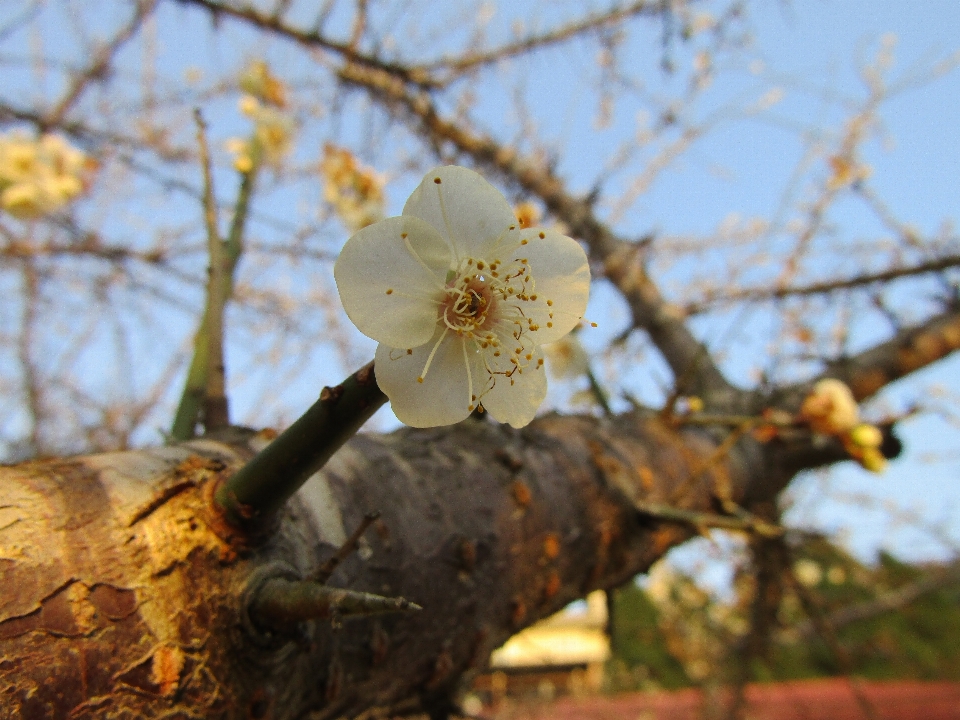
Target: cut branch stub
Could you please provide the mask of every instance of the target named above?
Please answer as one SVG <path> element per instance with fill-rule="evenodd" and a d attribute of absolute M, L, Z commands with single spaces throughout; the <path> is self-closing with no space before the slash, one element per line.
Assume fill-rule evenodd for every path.
<path fill-rule="evenodd" d="M 293 424 L 244 466 L 220 485 L 213 496 L 228 523 L 235 527 L 251 531 L 262 528 L 285 503 L 387 400 L 377 384 L 372 361 L 334 388 L 325 387 L 318 400 Z"/>

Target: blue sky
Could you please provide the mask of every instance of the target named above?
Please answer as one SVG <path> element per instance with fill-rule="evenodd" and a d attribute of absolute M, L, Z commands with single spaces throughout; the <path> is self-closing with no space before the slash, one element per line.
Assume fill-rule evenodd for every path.
<path fill-rule="evenodd" d="M 824 2 L 762 3 L 750 7 L 757 56 L 765 62 L 765 72 L 785 87 L 784 116 L 803 122 L 820 123 L 834 116 L 837 107 L 818 98 L 821 92 L 801 92 L 807 87 L 852 99 L 863 97 L 855 66 L 873 53 L 885 34 L 896 36 L 894 76 L 907 77 L 960 49 L 960 3 L 927 1 L 908 8 L 897 2 Z M 943 558 L 956 552 L 935 535 L 942 530 L 960 548 L 960 448 L 957 424 L 930 416 L 905 422 L 899 429 L 907 450 L 882 476 L 872 475 L 847 462 L 825 476 L 812 474 L 797 480 L 789 493 L 795 504 L 788 518 L 793 522 L 839 534 L 858 555 L 869 560 L 881 546 L 909 559 Z M 905 90 L 882 106 L 882 137 L 866 145 L 865 160 L 875 168 L 872 183 L 896 214 L 925 233 L 935 234 L 944 223 L 952 224 L 960 215 L 960 74 L 955 70 L 920 87 Z M 738 208 L 744 214 L 770 212 L 782 183 L 771 181 L 779 172 L 784 178 L 798 154 L 795 144 L 775 127 L 763 125 L 753 134 L 714 135 L 700 153 L 701 159 L 728 167 L 744 183 L 717 182 L 705 190 L 703 181 L 677 173 L 645 199 L 651 211 L 662 215 L 662 225 L 712 223 L 721 214 Z M 931 402 L 931 388 L 960 389 L 960 362 L 954 357 L 888 389 L 881 405 L 904 407 L 912 402 Z M 875 222 L 849 207 L 853 237 L 880 231 Z M 697 218 L 683 217 L 668 200 L 682 195 L 701 209 Z M 909 512 L 921 517 L 930 530 L 911 528 Z M 751 178 L 754 162 L 764 169 Z"/>

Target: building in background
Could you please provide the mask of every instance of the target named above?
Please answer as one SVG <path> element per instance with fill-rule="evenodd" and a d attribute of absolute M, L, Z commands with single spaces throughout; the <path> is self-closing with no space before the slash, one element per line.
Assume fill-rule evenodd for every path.
<path fill-rule="evenodd" d="M 491 655 L 489 671 L 478 677 L 474 687 L 478 693 L 494 699 L 508 695 L 516 697 L 534 695 L 544 699 L 566 694 L 578 695 L 598 691 L 603 683 L 604 665 L 611 657 L 606 594 L 602 591 L 595 591 L 588 596 L 585 602 L 575 603 L 556 614 L 516 634 Z"/>

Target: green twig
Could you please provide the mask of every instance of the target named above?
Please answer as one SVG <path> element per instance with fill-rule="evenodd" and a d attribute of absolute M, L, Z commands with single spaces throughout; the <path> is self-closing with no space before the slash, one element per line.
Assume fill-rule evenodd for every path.
<path fill-rule="evenodd" d="M 206 365 L 207 369 L 203 394 L 202 413 L 205 431 L 209 432 L 229 425 L 229 412 L 226 394 L 225 364 L 223 351 L 224 329 L 224 311 L 227 298 L 226 273 L 223 242 L 220 237 L 209 149 L 206 134 L 206 125 L 198 108 L 194 112 L 204 184 L 203 203 L 205 224 L 208 238 L 209 271 L 205 317 L 207 321 Z"/>
<path fill-rule="evenodd" d="M 369 593 L 329 587 L 315 581 L 272 578 L 258 588 L 250 602 L 248 611 L 253 621 L 259 626 L 283 629 L 302 621 L 327 618 L 337 619 L 349 617 L 360 617 L 400 612 L 419 611 L 422 607 L 401 597 L 387 597 Z"/>
<path fill-rule="evenodd" d="M 209 292 L 208 301 L 195 336 L 193 353 L 184 388 L 175 416 L 170 435 L 172 441 L 184 441 L 194 437 L 197 423 L 200 417 L 207 388 L 209 368 L 208 361 L 209 352 L 208 347 L 211 334 L 209 315 Z M 241 173 L 241 181 L 230 229 L 226 239 L 221 246 L 222 254 L 223 278 L 221 287 L 224 306 L 232 295 L 235 270 L 243 251 L 244 232 L 249 211 L 249 204 L 255 185 L 256 176 L 262 153 L 259 142 L 250 142 L 252 166 L 249 171 Z"/>
<path fill-rule="evenodd" d="M 782 527 L 765 521 L 748 513 L 743 517 L 733 517 L 682 509 L 662 504 L 635 502 L 634 505 L 638 511 L 645 515 L 663 520 L 688 524 L 699 528 L 708 527 L 749 532 L 755 533 L 767 537 L 777 537 L 782 535 L 784 531 Z"/>
<path fill-rule="evenodd" d="M 600 406 L 606 417 L 613 417 L 613 412 L 609 404 L 609 400 L 606 392 L 599 383 L 595 375 L 592 370 L 588 368 L 586 372 L 591 391 L 596 401 Z"/>
<path fill-rule="evenodd" d="M 360 428 L 387 399 L 376 383 L 373 363 L 371 362 L 346 379 L 342 384 L 333 388 L 325 387 L 318 400 L 293 424 L 236 473 L 224 481 L 215 493 L 215 500 L 229 523 L 239 528 L 253 529 L 268 519 Z"/>
<path fill-rule="evenodd" d="M 226 239 L 225 248 L 227 267 L 232 270 L 241 256 L 243 249 L 244 232 L 249 210 L 249 204 L 254 188 L 258 169 L 261 163 L 263 152 L 261 144 L 254 133 L 249 144 L 249 151 L 251 166 L 249 170 L 240 174 L 241 180 L 231 225 Z"/>
<path fill-rule="evenodd" d="M 778 428 L 795 429 L 801 427 L 793 417 L 781 419 L 747 415 L 725 414 L 712 414 L 700 412 L 686 415 L 678 415 L 673 417 L 673 422 L 682 425 L 702 425 L 709 426 L 713 425 L 737 427 L 744 426 L 769 426 Z"/>

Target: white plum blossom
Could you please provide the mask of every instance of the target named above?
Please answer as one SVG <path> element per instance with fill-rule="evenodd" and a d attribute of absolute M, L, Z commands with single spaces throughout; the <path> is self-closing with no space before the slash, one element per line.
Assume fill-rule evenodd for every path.
<path fill-rule="evenodd" d="M 521 227 L 506 199 L 475 171 L 448 165 L 430 171 L 406 202 L 401 216 L 380 221 L 357 232 L 346 242 L 333 271 L 346 313 L 362 333 L 380 342 L 375 358 L 377 380 L 401 422 L 420 428 L 458 423 L 476 409 L 486 410 L 497 420 L 519 428 L 529 423 L 545 396 L 547 384 L 541 345 L 558 340 L 581 322 L 589 296 L 590 275 L 586 255 L 577 242 L 551 229 Z"/>

